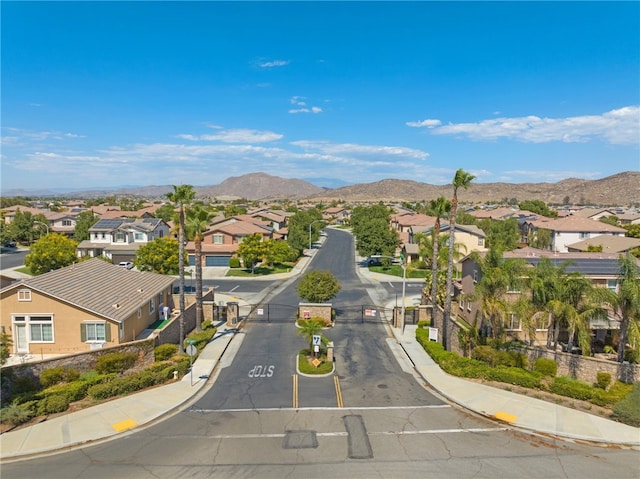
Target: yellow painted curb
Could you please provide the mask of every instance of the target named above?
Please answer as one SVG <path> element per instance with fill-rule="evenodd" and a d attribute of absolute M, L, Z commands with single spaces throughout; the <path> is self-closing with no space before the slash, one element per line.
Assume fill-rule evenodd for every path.
<path fill-rule="evenodd" d="M 122 432 L 135 427 L 138 425 L 136 422 L 131 419 L 128 419 L 123 421 L 116 423 L 112 425 L 113 429 L 117 431 L 118 432 Z"/>
<path fill-rule="evenodd" d="M 511 423 L 515 422 L 517 420 L 517 416 L 505 412 L 499 411 L 494 415 L 496 419 Z"/>

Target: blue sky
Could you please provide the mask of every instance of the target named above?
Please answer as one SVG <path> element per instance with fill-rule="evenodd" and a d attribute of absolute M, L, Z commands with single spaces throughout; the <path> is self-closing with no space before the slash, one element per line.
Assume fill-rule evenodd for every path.
<path fill-rule="evenodd" d="M 458 167 L 477 175 L 477 182 L 553 182 L 570 177 L 596 179 L 640 167 L 640 2 L 137 2 L 1 2 L 2 190 L 45 188 L 79 189 L 128 185 L 217 184 L 228 178 L 258 171 L 330 187 L 395 178 L 438 184 L 449 183 Z"/>

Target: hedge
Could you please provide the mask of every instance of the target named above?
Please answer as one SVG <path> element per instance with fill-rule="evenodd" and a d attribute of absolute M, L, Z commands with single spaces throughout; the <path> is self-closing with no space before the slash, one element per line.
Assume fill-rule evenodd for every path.
<path fill-rule="evenodd" d="M 626 424 L 636 427 L 640 427 L 640 382 L 636 382 L 633 386 L 632 392 L 615 404 L 614 403 L 612 417 Z"/>

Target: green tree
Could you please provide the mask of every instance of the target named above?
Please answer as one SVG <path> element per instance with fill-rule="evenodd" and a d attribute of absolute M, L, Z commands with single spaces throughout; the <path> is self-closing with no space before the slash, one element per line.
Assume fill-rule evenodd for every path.
<path fill-rule="evenodd" d="M 389 256 L 394 256 L 396 249 L 400 243 L 398 232 L 390 228 L 391 211 L 388 207 L 381 203 L 376 205 L 366 206 L 358 206 L 353 209 L 351 217 L 352 232 L 356 238 L 356 249 L 361 256 L 367 256 L 375 254 L 379 254 Z"/>
<path fill-rule="evenodd" d="M 481 220 L 478 224 L 479 228 L 485 232 L 486 236 L 486 248 L 497 248 L 503 251 L 510 251 L 516 249 L 520 240 L 520 232 L 518 220 L 514 218 L 509 218 L 505 220 L 495 220 L 487 219 Z"/>
<path fill-rule="evenodd" d="M 6 331 L 2 331 L 0 334 L 0 365 L 4 365 L 7 361 L 10 356 L 12 349 L 11 347 L 13 343 L 10 335 Z"/>
<path fill-rule="evenodd" d="M 299 327 L 297 330 L 297 334 L 303 336 L 308 342 L 310 350 L 312 347 L 313 336 L 320 334 L 324 326 L 324 322 L 320 320 L 316 319 L 309 319 L 299 322 Z"/>
<path fill-rule="evenodd" d="M 330 271 L 322 270 L 316 270 L 308 273 L 303 276 L 300 281 L 297 288 L 298 295 L 304 300 L 309 302 L 316 303 L 325 302 L 333 298 L 341 289 L 340 283 Z"/>
<path fill-rule="evenodd" d="M 448 349 L 448 323 L 451 317 L 451 297 L 453 290 L 453 268 L 455 249 L 455 233 L 456 217 L 458 205 L 458 197 L 457 195 L 459 188 L 467 189 L 475 177 L 459 168 L 456 172 L 452 182 L 453 188 L 453 193 L 449 215 L 449 229 L 450 233 L 449 242 L 449 251 L 447 269 L 445 302 L 443 324 L 442 330 L 443 344 L 445 350 Z"/>
<path fill-rule="evenodd" d="M 618 361 L 622 362 L 628 359 L 629 354 L 626 354 L 627 347 L 631 347 L 633 351 L 633 361 L 637 363 L 640 359 L 640 269 L 634 256 L 629 252 L 619 258 L 618 277 L 618 287 L 616 293 L 606 288 L 597 288 L 598 299 L 612 306 L 621 320 L 618 335 Z"/>
<path fill-rule="evenodd" d="M 550 209 L 546 203 L 541 200 L 534 199 L 532 200 L 525 200 L 519 203 L 519 209 L 529 211 L 547 217 L 554 218 L 558 216 L 557 212 Z"/>
<path fill-rule="evenodd" d="M 169 200 L 178 205 L 179 209 L 179 238 L 178 236 L 179 248 L 178 266 L 179 272 L 179 305 L 180 311 L 179 324 L 180 328 L 179 339 L 179 353 L 184 354 L 184 315 L 186 307 L 185 298 L 185 266 L 184 262 L 185 256 L 185 206 L 190 204 L 194 199 L 196 194 L 193 186 L 183 184 L 178 186 L 173 185 L 173 192 L 166 194 Z"/>
<path fill-rule="evenodd" d="M 492 248 L 483 256 L 474 252 L 474 259 L 480 270 L 480 278 L 476 286 L 474 295 L 480 302 L 479 310 L 482 316 L 482 325 L 488 328 L 493 339 L 499 339 L 503 337 L 505 322 L 511 307 L 507 301 L 507 292 L 520 290 L 525 269 L 523 260 L 517 259 L 503 259 L 501 251 L 497 248 Z"/>
<path fill-rule="evenodd" d="M 252 273 L 255 271 L 255 266 L 264 259 L 266 251 L 265 244 L 263 241 L 263 235 L 259 233 L 255 233 L 245 237 L 238 247 L 237 254 L 243 261 L 245 268 L 251 269 Z"/>
<path fill-rule="evenodd" d="M 15 213 L 13 221 L 9 225 L 8 237 L 14 241 L 25 244 L 31 244 L 36 239 L 40 238 L 46 234 L 47 232 L 49 222 L 45 216 L 41 214 L 34 215 L 28 211 L 23 212 L 22 210 L 18 208 Z"/>
<path fill-rule="evenodd" d="M 627 230 L 627 231 L 625 235 L 626 237 L 640 238 L 640 224 L 633 224 L 631 225 L 627 225 L 623 227 Z"/>
<path fill-rule="evenodd" d="M 295 260 L 296 256 L 295 252 L 290 247 L 286 241 L 269 239 L 265 243 L 265 255 L 264 260 L 268 265 L 272 266 L 276 263 L 282 263 Z"/>
<path fill-rule="evenodd" d="M 134 261 L 136 268 L 141 271 L 149 271 L 166 275 L 178 275 L 179 263 L 178 259 L 179 253 L 179 245 L 176 239 L 169 237 L 162 237 L 141 245 L 137 252 L 136 258 Z"/>
<path fill-rule="evenodd" d="M 90 239 L 89 229 L 99 220 L 99 217 L 93 213 L 93 211 L 88 210 L 82 212 L 77 216 L 76 221 L 76 225 L 74 231 L 74 239 L 79 242 Z"/>
<path fill-rule="evenodd" d="M 170 203 L 166 203 L 159 207 L 154 213 L 155 218 L 161 219 L 167 223 L 173 221 L 176 216 L 176 213 L 174 205 Z"/>
<path fill-rule="evenodd" d="M 63 235 L 56 233 L 49 233 L 34 243 L 31 248 L 31 252 L 25 258 L 25 264 L 35 276 L 70 265 L 77 261 L 76 250 L 77 246 L 77 242 Z"/>
<path fill-rule="evenodd" d="M 203 296 L 202 273 L 202 242 L 212 216 L 211 213 L 199 205 L 186 209 L 186 220 L 185 224 L 187 236 L 189 239 L 194 241 L 195 249 L 195 261 L 196 283 L 195 293 L 196 305 L 196 331 L 202 331 L 203 311 Z"/>
<path fill-rule="evenodd" d="M 530 247 L 541 249 L 548 249 L 551 245 L 551 230 L 542 228 L 537 228 L 529 234 L 528 243 Z"/>
<path fill-rule="evenodd" d="M 599 219 L 600 222 L 614 226 L 619 226 L 619 219 L 616 215 L 612 215 L 610 216 L 606 216 Z"/>
<path fill-rule="evenodd" d="M 322 220 L 322 214 L 315 207 L 308 210 L 302 210 L 290 217 L 289 221 L 287 241 L 290 247 L 297 252 L 298 257 L 309 245 L 309 232 L 311 228 L 311 240 L 317 240 Z"/>

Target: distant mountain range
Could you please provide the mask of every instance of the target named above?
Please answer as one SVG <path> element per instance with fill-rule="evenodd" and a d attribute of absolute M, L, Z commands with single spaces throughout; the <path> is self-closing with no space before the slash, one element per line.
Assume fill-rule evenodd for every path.
<path fill-rule="evenodd" d="M 442 196 L 449 198 L 452 193 L 452 185 L 435 185 L 408 180 L 386 179 L 377 182 L 345 186 L 338 188 L 322 188 L 304 180 L 282 178 L 262 173 L 252 173 L 237 177 L 230 177 L 218 185 L 194 187 L 199 197 L 222 199 L 274 200 L 281 199 L 320 201 L 324 200 L 359 201 L 426 201 Z M 566 179 L 555 183 L 472 183 L 467 190 L 459 190 L 458 195 L 461 202 L 499 202 L 507 200 L 519 201 L 537 199 L 549 203 L 587 203 L 596 205 L 617 206 L 640 205 L 640 172 L 628 171 L 597 180 Z M 130 186 L 113 189 L 96 189 L 63 193 L 51 191 L 7 191 L 4 196 L 62 196 L 68 198 L 88 198 L 117 195 L 141 196 L 148 199 L 161 198 L 173 189 L 170 185 L 152 186 Z"/>

